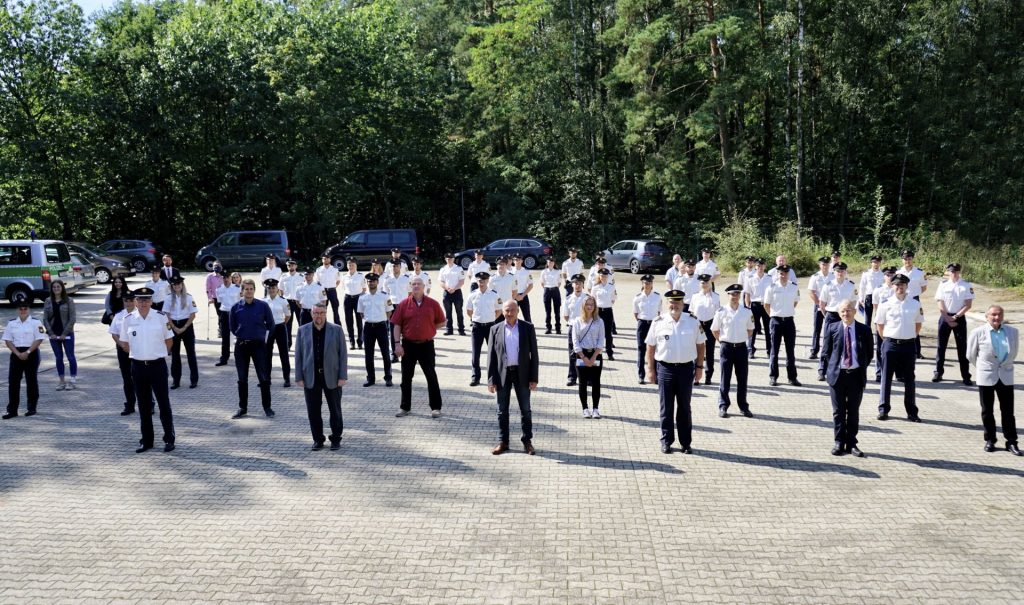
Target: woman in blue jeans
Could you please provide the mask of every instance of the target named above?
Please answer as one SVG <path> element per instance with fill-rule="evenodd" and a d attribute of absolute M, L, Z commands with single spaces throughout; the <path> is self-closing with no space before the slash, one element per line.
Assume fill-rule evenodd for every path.
<path fill-rule="evenodd" d="M 75 390 L 77 374 L 77 362 L 74 351 L 74 327 L 76 319 L 75 304 L 67 295 L 64 282 L 58 279 L 51 282 L 50 287 L 50 295 L 44 303 L 44 325 L 55 357 L 59 380 L 58 390 L 64 390 L 69 387 Z M 65 369 L 64 358 L 66 354 L 70 368 L 70 381 L 65 383 Z"/>

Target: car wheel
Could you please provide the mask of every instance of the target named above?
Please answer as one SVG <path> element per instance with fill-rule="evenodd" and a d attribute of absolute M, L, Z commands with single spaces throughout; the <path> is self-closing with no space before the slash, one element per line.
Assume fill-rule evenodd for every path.
<path fill-rule="evenodd" d="M 22 302 L 27 302 L 31 304 L 33 297 L 31 291 L 23 285 L 12 285 L 7 291 L 6 295 L 12 305 L 16 305 Z"/>
<path fill-rule="evenodd" d="M 203 257 L 199 264 L 202 269 L 208 272 L 212 272 L 214 269 L 214 265 L 219 262 L 215 257 L 211 256 L 206 256 L 208 257 Z"/>
<path fill-rule="evenodd" d="M 138 257 L 131 261 L 132 268 L 138 273 L 145 273 L 147 270 L 147 262 L 144 258 Z"/>
<path fill-rule="evenodd" d="M 523 266 L 527 269 L 531 270 L 535 268 L 537 264 L 537 259 L 533 256 L 526 256 L 523 260 Z"/>
<path fill-rule="evenodd" d="M 462 268 L 464 270 L 468 270 L 471 263 L 472 262 L 470 258 L 466 256 L 464 256 L 458 259 L 458 263 Z"/>
<path fill-rule="evenodd" d="M 631 259 L 629 266 L 631 273 L 636 274 L 640 273 L 641 269 L 640 262 L 636 259 Z"/>
<path fill-rule="evenodd" d="M 95 276 L 99 284 L 105 284 L 109 283 L 112 277 L 110 271 L 104 268 L 100 268 L 95 271 Z"/>
<path fill-rule="evenodd" d="M 344 257 L 332 257 L 331 263 L 339 272 L 343 272 L 347 271 L 347 259 Z"/>

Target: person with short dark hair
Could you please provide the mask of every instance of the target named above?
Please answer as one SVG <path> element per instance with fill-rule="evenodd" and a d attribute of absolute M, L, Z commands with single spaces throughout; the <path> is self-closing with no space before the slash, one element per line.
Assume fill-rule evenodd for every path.
<path fill-rule="evenodd" d="M 366 290 L 366 280 L 364 275 L 357 270 L 357 263 L 355 257 L 348 257 L 347 262 L 347 273 L 342 274 L 341 285 L 345 297 L 344 302 L 345 324 L 349 340 L 350 349 L 354 350 L 363 346 L 363 334 L 362 319 L 359 315 L 357 308 L 359 299 Z"/>
<path fill-rule="evenodd" d="M 879 307 L 875 322 L 883 341 L 882 351 L 883 373 L 880 391 L 878 420 L 887 420 L 890 409 L 890 400 L 893 375 L 901 376 L 904 383 L 904 403 L 909 421 L 920 422 L 916 400 L 915 368 L 916 360 L 915 338 L 919 335 L 923 318 L 920 302 L 909 296 L 907 291 L 910 280 L 904 275 L 898 273 L 892 278 L 895 294 Z"/>
<path fill-rule="evenodd" d="M 323 287 L 325 296 L 331 307 L 333 315 L 334 323 L 340 325 L 339 304 L 339 300 L 337 294 L 337 288 L 340 283 L 341 277 L 339 271 L 332 263 L 330 256 L 325 255 L 321 257 L 322 262 L 322 266 L 316 269 L 315 276 L 315 281 Z"/>
<path fill-rule="evenodd" d="M 229 325 L 231 333 L 235 335 L 235 362 L 238 380 L 239 409 L 231 418 L 238 419 L 246 416 L 248 407 L 248 377 L 250 360 L 255 369 L 261 394 L 261 402 L 267 417 L 274 417 L 275 413 L 271 406 L 271 398 L 269 368 L 266 343 L 275 326 L 274 317 L 269 304 L 255 297 L 255 282 L 251 278 L 242 281 L 242 300 L 230 309 Z"/>
<path fill-rule="evenodd" d="M 279 280 L 270 278 L 264 281 L 264 286 L 268 293 L 264 300 L 270 308 L 273 315 L 274 325 L 266 344 L 266 362 L 268 366 L 268 377 L 272 363 L 274 347 L 277 347 L 283 375 L 283 386 L 287 388 L 291 386 L 290 378 L 291 374 L 290 359 L 290 351 L 288 342 L 287 325 L 291 313 L 289 302 L 280 295 Z"/>
<path fill-rule="evenodd" d="M 786 367 L 789 384 L 793 386 L 802 386 L 797 377 L 797 370 L 795 360 L 795 309 L 799 301 L 799 288 L 789 281 L 790 272 L 788 265 L 780 265 L 777 272 L 778 281 L 769 286 L 765 294 L 764 303 L 765 311 L 769 315 L 771 343 L 769 357 L 769 384 L 774 387 L 778 385 L 780 349 L 784 342 L 786 350 Z"/>
<path fill-rule="evenodd" d="M 557 334 L 561 334 L 561 321 L 560 312 L 562 296 L 561 291 L 561 272 L 556 266 L 556 259 L 552 256 L 545 258 L 546 268 L 541 271 L 540 277 L 543 290 L 543 298 L 545 313 L 546 334 L 552 334 L 552 325 L 554 325 Z"/>
<path fill-rule="evenodd" d="M 725 290 L 728 300 L 727 304 L 717 310 L 711 325 L 711 330 L 715 340 L 719 342 L 720 356 L 720 379 L 718 404 L 720 417 L 724 418 L 728 417 L 728 409 L 731 404 L 729 395 L 731 386 L 732 375 L 735 370 L 737 385 L 737 404 L 743 416 L 752 417 L 747 399 L 748 356 L 747 342 L 754 332 L 752 311 L 739 302 L 744 288 L 739 284 L 730 284 Z"/>
<path fill-rule="evenodd" d="M 231 333 L 229 325 L 230 310 L 241 300 L 241 283 L 242 277 L 240 273 L 222 270 L 223 284 L 216 289 L 216 296 L 219 303 L 218 318 L 218 323 L 221 342 L 220 357 L 215 366 L 222 366 L 227 365 L 231 350 Z"/>
<path fill-rule="evenodd" d="M 497 320 L 500 315 L 502 304 L 508 301 L 502 301 L 497 292 L 489 287 L 490 274 L 482 271 L 475 276 L 479 287 L 472 292 L 467 299 L 466 310 L 471 322 L 471 366 L 472 372 L 470 386 L 476 386 L 480 383 L 481 371 L 479 360 L 482 349 L 490 334 L 490 328 Z"/>
<path fill-rule="evenodd" d="M 357 309 L 363 321 L 364 358 L 367 377 L 363 387 L 369 387 L 375 384 L 375 368 L 374 351 L 375 347 L 379 349 L 383 359 L 385 386 L 392 387 L 391 357 L 389 352 L 388 335 L 389 319 L 394 309 L 389 296 L 378 288 L 380 278 L 374 273 L 370 273 L 365 276 L 368 291 L 361 296 L 357 304 Z"/>
<path fill-rule="evenodd" d="M 654 275 L 647 274 L 641 277 L 642 290 L 633 298 L 633 314 L 637 324 L 636 335 L 638 380 L 641 385 L 645 384 L 646 368 L 646 338 L 653 321 L 661 315 L 662 305 L 661 295 L 653 291 Z"/>
<path fill-rule="evenodd" d="M 125 317 L 119 337 L 120 345 L 129 355 L 132 362 L 132 376 L 140 417 L 142 435 L 135 453 L 142 453 L 154 447 L 153 406 L 154 398 L 158 406 L 163 430 L 164 452 L 175 450 L 176 437 L 167 381 L 168 371 L 165 359 L 174 341 L 169 318 L 163 313 L 152 308 L 152 299 L 154 292 L 151 288 L 144 287 L 135 291 L 137 311 Z"/>
<path fill-rule="evenodd" d="M 10 351 L 10 359 L 8 371 L 8 391 L 9 399 L 6 413 L 2 416 L 4 420 L 17 417 L 20 404 L 20 393 L 22 378 L 25 378 L 27 393 L 27 416 L 36 415 L 39 397 L 38 374 L 40 359 L 39 348 L 46 338 L 46 330 L 42 323 L 30 315 L 30 302 L 23 300 L 17 303 L 18 316 L 8 322 L 3 334 L 3 342 Z"/>
<path fill-rule="evenodd" d="M 460 266 L 454 262 L 454 254 L 449 252 L 444 255 L 446 265 L 439 270 L 439 283 L 444 291 L 443 298 L 443 305 L 447 320 L 445 335 L 452 335 L 455 321 L 457 320 L 459 335 L 466 336 L 463 314 L 463 296 L 462 289 L 464 285 L 466 274 Z"/>
<path fill-rule="evenodd" d="M 950 278 L 938 286 L 935 296 L 940 314 L 938 325 L 938 338 L 935 369 L 932 382 L 941 382 L 944 372 L 945 356 L 950 334 L 954 336 L 961 376 L 964 386 L 974 386 L 971 378 L 969 362 L 966 355 L 967 335 L 967 326 L 966 315 L 973 306 L 974 293 L 972 285 L 961 278 L 961 264 L 949 263 L 946 268 Z"/>
<path fill-rule="evenodd" d="M 340 402 L 343 388 L 348 380 L 347 353 L 344 343 L 344 334 L 341 326 L 326 322 L 326 303 L 320 302 L 311 310 L 312 321 L 299 327 L 295 352 L 296 382 L 303 390 L 311 432 L 314 442 L 312 450 L 321 450 L 326 440 L 323 430 L 322 407 L 326 398 L 329 413 L 331 450 L 339 450 L 343 429 L 343 420 Z"/>

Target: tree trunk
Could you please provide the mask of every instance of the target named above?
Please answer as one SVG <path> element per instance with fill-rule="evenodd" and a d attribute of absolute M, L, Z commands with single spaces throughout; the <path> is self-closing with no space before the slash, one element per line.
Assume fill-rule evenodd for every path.
<path fill-rule="evenodd" d="M 726 208 L 729 218 L 736 216 L 737 210 L 737 198 L 731 164 L 731 143 L 728 128 L 728 111 L 719 99 L 715 104 L 715 111 L 719 134 L 721 162 L 721 177 L 726 198 Z M 722 55 L 718 43 L 717 36 L 710 36 L 710 49 L 713 79 L 717 84 L 722 80 L 724 68 Z M 715 22 L 714 4 L 713 0 L 705 0 L 705 5 L 707 20 L 711 23 Z"/>
<path fill-rule="evenodd" d="M 905 138 L 904 146 L 904 150 L 898 188 L 897 207 L 895 226 L 898 228 L 900 224 L 902 205 L 904 190 L 904 182 L 909 154 L 910 132 L 910 128 L 908 127 Z"/>
<path fill-rule="evenodd" d="M 804 41 L 803 4 L 802 0 L 798 0 L 798 41 L 797 64 L 796 125 L 796 141 L 797 151 L 795 190 L 795 200 L 798 227 L 804 227 L 803 209 L 804 171 L 804 144 L 803 121 L 803 61 Z"/>

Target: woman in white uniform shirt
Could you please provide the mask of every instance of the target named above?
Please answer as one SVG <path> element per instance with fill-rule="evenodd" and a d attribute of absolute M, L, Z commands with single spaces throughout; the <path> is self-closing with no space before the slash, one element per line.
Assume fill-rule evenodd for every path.
<path fill-rule="evenodd" d="M 171 372 L 172 382 L 171 390 L 179 388 L 182 374 L 181 353 L 181 347 L 184 343 L 190 375 L 190 388 L 196 388 L 199 377 L 195 343 L 194 322 L 197 312 L 197 308 L 192 295 L 188 294 L 183 277 L 176 275 L 168 280 L 170 286 L 170 294 L 166 300 L 165 311 L 171 322 L 171 328 L 173 335 Z"/>

